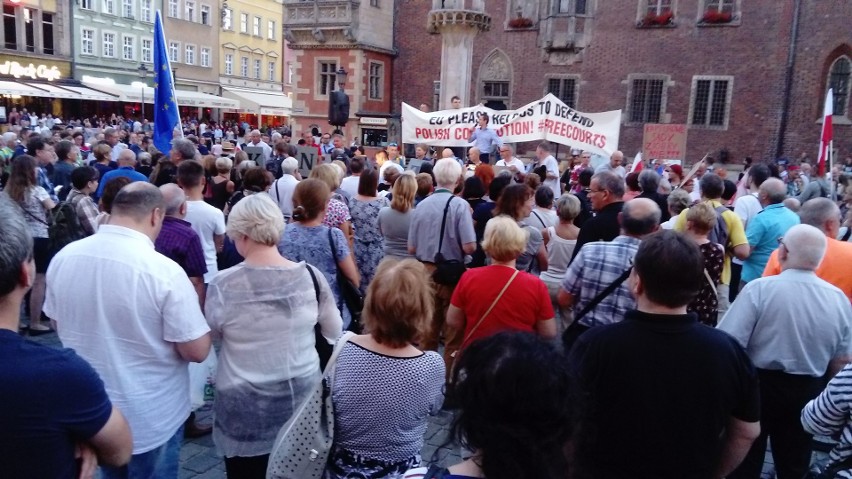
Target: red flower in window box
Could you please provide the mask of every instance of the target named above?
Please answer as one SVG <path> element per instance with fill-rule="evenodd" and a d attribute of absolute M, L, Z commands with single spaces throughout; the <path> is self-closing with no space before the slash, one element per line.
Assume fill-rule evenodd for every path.
<path fill-rule="evenodd" d="M 509 20 L 508 25 L 510 27 L 519 29 L 532 27 L 534 23 L 531 19 L 524 17 L 517 17 Z"/>
<path fill-rule="evenodd" d="M 663 26 L 667 25 L 671 23 L 673 19 L 673 12 L 668 11 L 657 15 L 658 14 L 649 13 L 645 16 L 642 22 L 642 26 Z"/>
<path fill-rule="evenodd" d="M 722 12 L 714 10 L 707 10 L 701 20 L 706 23 L 719 24 L 730 23 L 732 20 L 732 14 L 729 12 Z"/>

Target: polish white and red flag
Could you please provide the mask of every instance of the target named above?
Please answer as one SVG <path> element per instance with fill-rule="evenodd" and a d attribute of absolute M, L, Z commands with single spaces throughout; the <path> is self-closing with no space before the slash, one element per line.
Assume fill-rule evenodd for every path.
<path fill-rule="evenodd" d="M 642 156 L 642 152 L 638 152 L 634 158 L 631 168 L 629 172 L 641 172 L 643 168 Z"/>
<path fill-rule="evenodd" d="M 829 156 L 831 153 L 831 146 L 833 135 L 832 125 L 833 107 L 833 91 L 829 88 L 825 101 L 821 136 L 820 141 L 818 168 L 817 176 L 821 177 L 826 174 L 826 165 L 829 160 Z"/>

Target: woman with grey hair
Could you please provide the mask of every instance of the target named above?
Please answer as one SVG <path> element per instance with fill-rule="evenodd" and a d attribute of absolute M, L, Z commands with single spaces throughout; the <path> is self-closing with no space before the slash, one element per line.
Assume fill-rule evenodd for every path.
<path fill-rule="evenodd" d="M 556 201 L 556 214 L 558 218 L 558 225 L 545 228 L 541 231 L 548 256 L 548 265 L 547 270 L 541 273 L 540 277 L 547 287 L 556 317 L 559 321 L 557 325 L 561 331 L 572 322 L 572 309 L 560 309 L 557 300 L 557 294 L 576 246 L 579 229 L 573 222 L 581 211 L 581 202 L 574 194 L 565 193 Z"/>
<path fill-rule="evenodd" d="M 670 219 L 664 222 L 660 225 L 662 229 L 673 229 L 676 220 L 682 211 L 688 208 L 692 202 L 690 195 L 685 189 L 678 188 L 678 189 L 673 190 L 666 200 L 666 211 L 668 211 L 670 215 Z"/>
<path fill-rule="evenodd" d="M 636 198 L 647 198 L 657 203 L 662 213 L 662 221 L 668 221 L 670 217 L 667 206 L 667 198 L 659 192 L 661 176 L 651 169 L 647 169 L 640 172 L 638 177 L 638 181 L 641 192 Z"/>
<path fill-rule="evenodd" d="M 217 376 L 217 397 L 214 405 L 215 419 L 212 440 L 224 455 L 227 477 L 264 478 L 268 460 L 276 434 L 307 395 L 320 374 L 319 359 L 315 349 L 314 326 L 319 323 L 324 338 L 331 344 L 340 334 L 342 323 L 334 296 L 322 272 L 304 262 L 294 263 L 281 256 L 277 248 L 285 224 L 279 208 L 268 195 L 250 195 L 235 205 L 229 217 L 227 234 L 245 260 L 241 263 L 217 274 L 209 284 L 205 305 L 205 313 L 210 326 L 222 339 Z"/>

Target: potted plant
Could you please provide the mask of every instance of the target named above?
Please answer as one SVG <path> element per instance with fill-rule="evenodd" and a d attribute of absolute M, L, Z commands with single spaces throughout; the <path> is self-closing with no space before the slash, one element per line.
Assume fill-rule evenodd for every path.
<path fill-rule="evenodd" d="M 528 18 L 519 16 L 508 21 L 508 25 L 509 27 L 517 29 L 529 28 L 533 26 L 533 21 Z"/>
<path fill-rule="evenodd" d="M 659 14 L 648 13 L 644 18 L 641 24 L 646 27 L 655 26 L 662 26 L 669 25 L 673 20 L 673 11 L 667 11 Z"/>
<path fill-rule="evenodd" d="M 721 24 L 730 23 L 732 20 L 732 16 L 731 12 L 726 12 L 714 10 L 710 9 L 712 10 L 707 10 L 703 16 L 702 20 L 704 23 L 715 24 Z"/>

